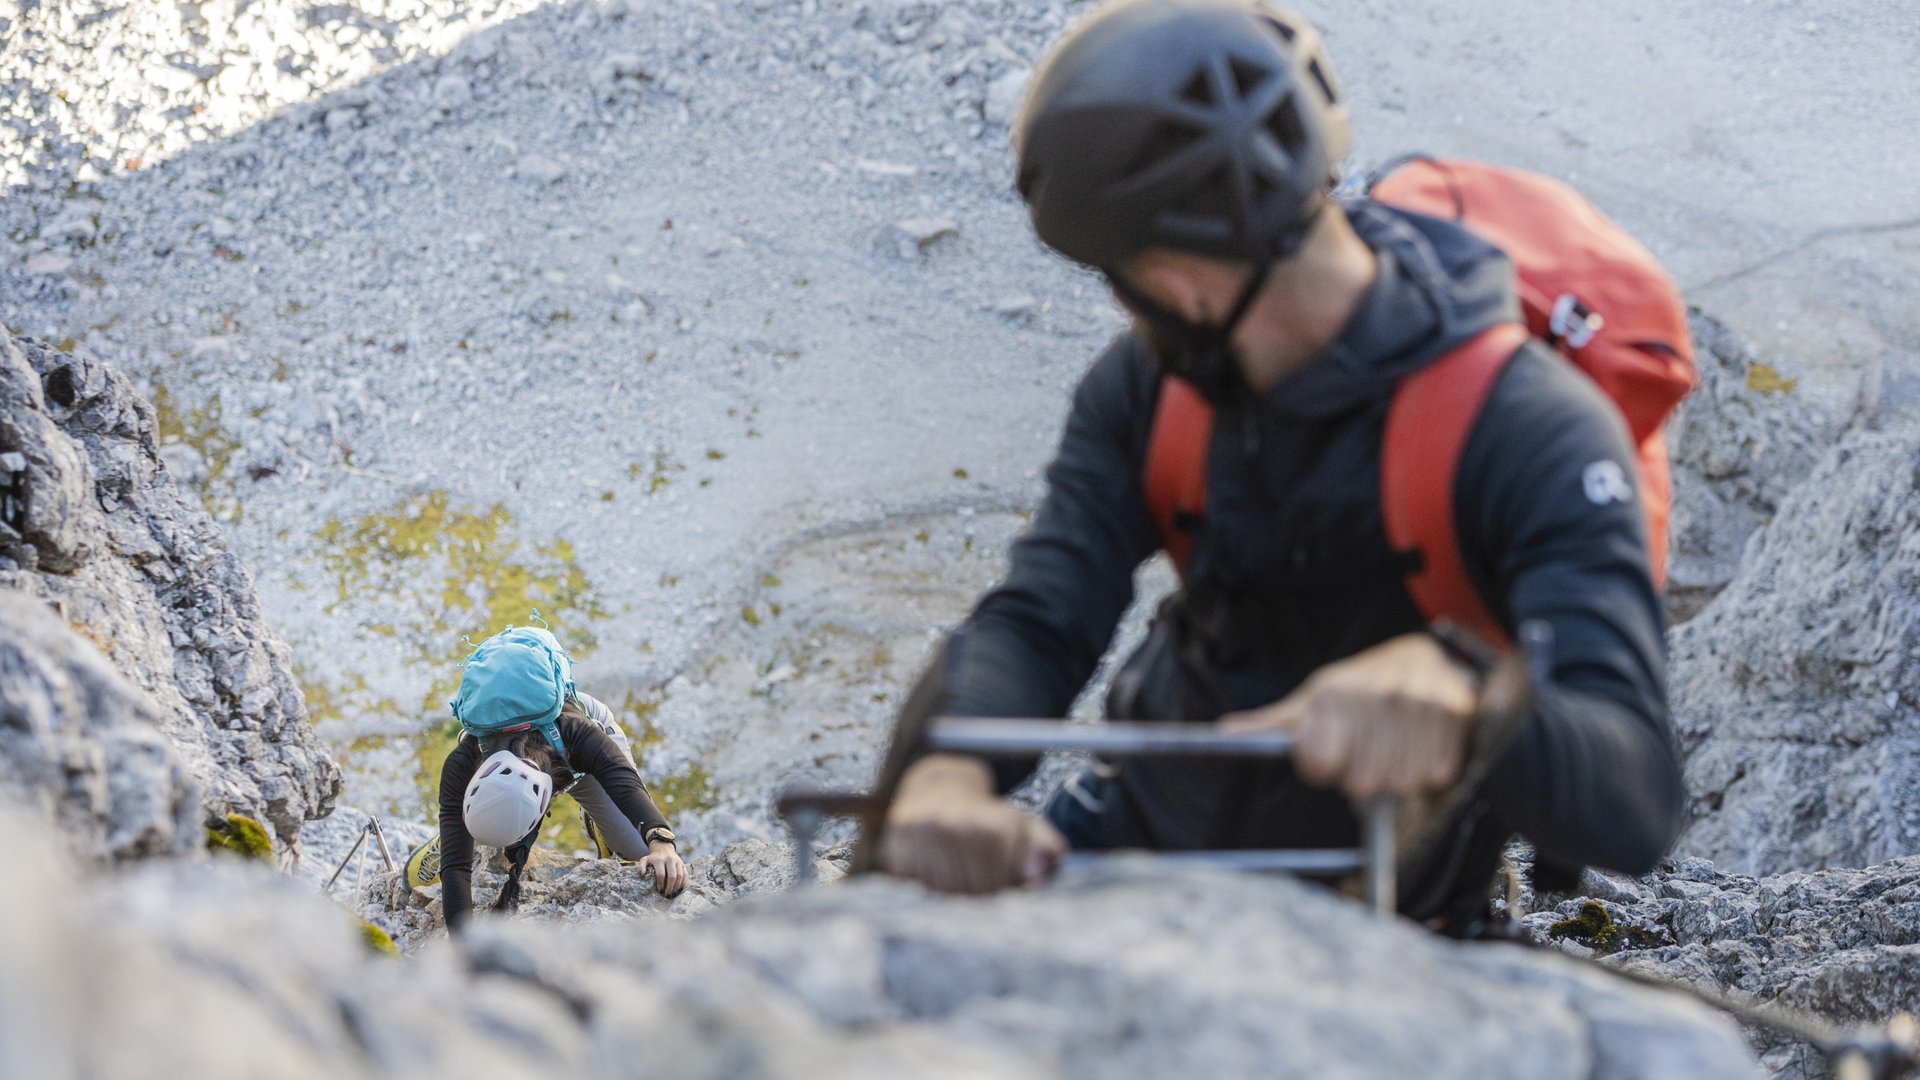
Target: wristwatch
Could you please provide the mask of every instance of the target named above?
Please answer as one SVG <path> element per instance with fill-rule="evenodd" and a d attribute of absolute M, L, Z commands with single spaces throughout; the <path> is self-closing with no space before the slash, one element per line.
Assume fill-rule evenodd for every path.
<path fill-rule="evenodd" d="M 656 826 L 645 831 L 643 838 L 649 846 L 655 843 L 663 842 L 677 847 L 674 833 L 670 828 L 663 826 Z"/>

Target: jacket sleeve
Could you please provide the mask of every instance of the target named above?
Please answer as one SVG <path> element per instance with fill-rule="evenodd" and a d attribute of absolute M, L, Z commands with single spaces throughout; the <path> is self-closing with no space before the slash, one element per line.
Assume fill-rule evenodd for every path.
<path fill-rule="evenodd" d="M 1551 858 L 1631 873 L 1647 872 L 1669 850 L 1683 823 L 1685 786 L 1667 708 L 1662 608 L 1651 580 L 1643 512 L 1634 485 L 1634 453 L 1621 418 L 1592 382 L 1538 345 L 1523 350 L 1500 377 L 1463 455 L 1455 504 L 1464 557 L 1509 629 L 1540 619 L 1552 627 L 1554 644 L 1549 685 L 1538 688 L 1538 705 L 1495 772 L 1487 797 L 1503 820 Z"/>
<path fill-rule="evenodd" d="M 460 933 L 472 912 L 471 876 L 474 842 L 464 823 L 462 805 L 466 789 L 479 763 L 478 744 L 464 734 L 443 763 L 440 780 L 438 818 L 440 835 L 442 902 L 445 920 L 450 933 Z"/>
<path fill-rule="evenodd" d="M 1101 356 L 1076 390 L 1059 449 L 1046 474 L 1047 490 L 1028 530 L 1012 545 L 1006 577 L 984 597 L 953 636 L 912 697 L 950 716 L 1063 717 L 1097 665 L 1133 596 L 1133 571 L 1160 546 L 1142 494 L 1141 467 L 1157 382 L 1132 339 L 1123 338 Z M 998 788 L 1008 791 L 1032 773 L 1036 761 L 993 761 Z"/>
<path fill-rule="evenodd" d="M 646 789 L 636 768 L 607 734 L 595 723 L 564 716 L 559 723 L 570 766 L 578 772 L 591 776 L 601 784 L 620 810 L 643 836 L 653 827 L 666 827 L 668 823 Z"/>

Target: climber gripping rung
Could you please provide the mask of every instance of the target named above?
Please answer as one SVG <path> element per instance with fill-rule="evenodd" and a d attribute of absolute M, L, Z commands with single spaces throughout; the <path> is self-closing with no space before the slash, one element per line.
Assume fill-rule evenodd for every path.
<path fill-rule="evenodd" d="M 1074 723 L 1052 720 L 988 719 L 944 719 L 931 723 L 926 741 L 928 750 L 986 755 L 1030 756 L 1053 750 L 1085 751 L 1109 757 L 1172 757 L 1275 758 L 1287 756 L 1294 745 L 1287 735 L 1268 732 L 1222 733 L 1208 726 L 1173 723 Z M 1384 918 L 1393 915 L 1397 893 L 1395 822 L 1397 799 L 1383 796 L 1370 799 L 1360 808 L 1363 844 L 1359 849 L 1281 849 L 1152 853 L 1155 859 L 1240 872 L 1268 872 L 1331 877 L 1361 873 L 1371 907 Z M 884 812 L 884 801 L 871 793 L 818 788 L 798 783 L 781 790 L 774 807 L 792 829 L 795 842 L 795 880 L 812 881 L 814 838 L 827 817 L 849 816 L 867 818 L 871 827 Z M 1062 864 L 1067 867 L 1091 866 L 1111 854 L 1069 853 Z"/>
<path fill-rule="evenodd" d="M 1025 756 L 1051 751 L 1079 751 L 1111 758 L 1136 757 L 1283 758 L 1292 753 L 1293 739 L 1287 734 L 1267 731 L 1221 732 L 1211 725 L 1172 722 L 1120 722 L 1078 723 L 1055 720 L 980 718 L 948 718 L 931 723 L 925 742 L 930 751 L 974 754 L 984 756 Z"/>

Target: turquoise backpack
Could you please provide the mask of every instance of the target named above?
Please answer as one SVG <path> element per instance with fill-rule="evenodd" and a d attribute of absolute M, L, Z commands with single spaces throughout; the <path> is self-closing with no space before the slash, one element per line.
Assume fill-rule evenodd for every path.
<path fill-rule="evenodd" d="M 531 627 L 510 627 L 482 641 L 463 663 L 464 670 L 455 696 L 448 704 L 465 731 L 483 742 L 500 733 L 535 727 L 564 762 L 566 752 L 556 721 L 566 699 L 575 692 L 571 660 L 550 630 Z"/>

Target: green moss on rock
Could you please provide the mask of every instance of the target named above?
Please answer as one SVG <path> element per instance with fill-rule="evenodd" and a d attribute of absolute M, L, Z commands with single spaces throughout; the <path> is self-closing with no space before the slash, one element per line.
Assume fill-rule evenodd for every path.
<path fill-rule="evenodd" d="M 400 955 L 400 951 L 388 933 L 372 922 L 362 919 L 359 923 L 362 937 L 365 944 L 372 952 L 395 956 Z"/>
<path fill-rule="evenodd" d="M 1641 927 L 1616 923 L 1603 905 L 1592 899 L 1582 903 L 1575 916 L 1555 922 L 1548 927 L 1548 934 L 1557 940 L 1572 940 L 1590 947 L 1596 954 L 1607 955 L 1629 949 L 1656 948 L 1670 943 L 1659 933 Z"/>
<path fill-rule="evenodd" d="M 229 813 L 221 823 L 207 826 L 207 841 L 210 851 L 229 851 L 246 858 L 270 862 L 273 855 L 273 843 L 270 835 L 260 823 L 245 815 Z"/>

